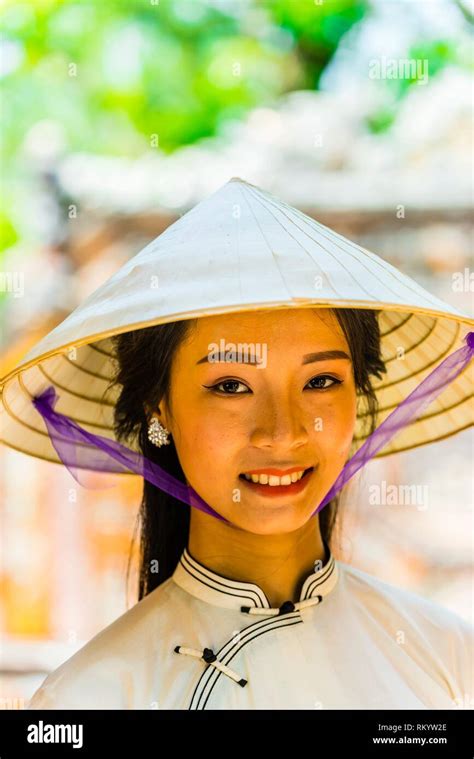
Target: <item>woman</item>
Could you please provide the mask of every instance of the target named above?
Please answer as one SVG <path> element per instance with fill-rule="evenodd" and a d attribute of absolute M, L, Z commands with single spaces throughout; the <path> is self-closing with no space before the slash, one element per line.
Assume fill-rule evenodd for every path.
<path fill-rule="evenodd" d="M 197 493 L 210 509 L 191 508 L 145 479 L 141 515 L 141 553 L 139 602 L 96 636 L 47 678 L 31 699 L 29 708 L 204 709 L 447 709 L 465 705 L 472 696 L 472 627 L 458 616 L 413 593 L 397 588 L 334 558 L 330 541 L 339 498 L 335 497 L 315 513 L 356 447 L 374 432 L 382 393 L 376 393 L 373 383 L 389 388 L 421 373 L 413 369 L 413 346 L 423 342 L 415 326 L 399 368 L 391 355 L 390 382 L 382 348 L 381 320 L 385 345 L 399 346 L 408 317 L 400 318 L 400 309 L 362 308 L 328 307 L 324 293 L 301 307 L 234 308 L 218 314 L 202 313 L 187 318 L 109 332 L 116 369 L 109 386 L 117 390 L 113 405 L 115 439 L 138 442 L 139 452 Z M 441 319 L 433 318 L 422 339 L 446 354 L 448 330 L 434 335 Z M 130 295 L 134 284 L 122 278 L 144 263 L 135 258 L 114 281 Z M 466 373 L 452 383 L 458 394 L 466 391 Z M 462 428 L 463 421 L 450 415 L 450 434 Z M 258 251 L 254 246 L 248 266 L 258 271 Z M 425 292 L 415 284 L 418 313 Z M 411 306 L 412 323 L 425 324 Z M 278 203 L 259 191 L 259 202 Z M 64 389 L 56 372 L 46 376 Z M 359 279 L 361 289 L 371 282 L 367 274 Z M 188 215 L 195 227 L 198 216 L 195 209 Z M 359 253 L 372 266 L 372 254 Z M 239 183 L 245 194 L 256 192 Z M 103 303 L 111 296 L 105 285 Z M 384 396 L 385 416 L 391 407 Z"/>

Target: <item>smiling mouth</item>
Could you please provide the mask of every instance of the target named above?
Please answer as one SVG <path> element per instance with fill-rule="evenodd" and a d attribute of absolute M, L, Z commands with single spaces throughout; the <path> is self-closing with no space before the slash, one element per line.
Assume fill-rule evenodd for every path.
<path fill-rule="evenodd" d="M 251 485 L 255 485 L 270 489 L 273 488 L 278 488 L 281 490 L 294 488 L 303 480 L 309 476 L 314 469 L 314 467 L 310 467 L 306 469 L 294 472 L 280 477 L 275 475 L 262 473 L 263 474 L 239 474 L 239 478 Z"/>

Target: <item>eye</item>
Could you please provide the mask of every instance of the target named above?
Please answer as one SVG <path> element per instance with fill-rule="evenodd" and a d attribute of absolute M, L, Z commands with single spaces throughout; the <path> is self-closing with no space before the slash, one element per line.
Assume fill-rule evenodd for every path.
<path fill-rule="evenodd" d="M 343 381 L 329 375 L 321 375 L 314 377 L 310 380 L 308 384 L 312 383 L 316 381 L 324 380 L 330 380 L 333 382 L 329 385 L 316 387 L 314 386 L 308 389 L 323 390 L 327 390 L 336 385 L 341 385 Z"/>
<path fill-rule="evenodd" d="M 204 385 L 202 386 L 219 394 L 228 395 L 246 394 L 251 392 L 243 382 L 233 379 L 228 379 L 210 386 Z M 309 387 L 309 389 L 316 390 L 329 390 L 331 387 L 342 384 L 342 381 L 330 375 L 321 375 L 314 377 L 309 381 L 308 385 L 316 381 L 323 381 L 330 380 L 332 384 L 323 386 L 322 385 Z M 245 390 L 238 390 L 239 386 Z"/>
<path fill-rule="evenodd" d="M 204 385 L 203 387 L 215 392 L 227 395 L 235 394 L 233 395 L 241 394 L 245 394 L 245 392 L 239 391 L 234 391 L 228 387 L 240 386 L 248 390 L 247 386 L 243 383 L 234 379 L 228 379 L 215 384 L 215 385 L 208 386 Z M 222 387 L 226 386 L 228 388 L 223 390 L 218 389 L 222 386 Z"/>

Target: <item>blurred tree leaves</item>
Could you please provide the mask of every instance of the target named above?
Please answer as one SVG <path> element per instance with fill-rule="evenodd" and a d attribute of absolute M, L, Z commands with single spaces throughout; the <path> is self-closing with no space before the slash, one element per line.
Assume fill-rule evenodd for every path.
<path fill-rule="evenodd" d="M 321 5 L 303 0 L 264 2 L 239 0 L 212 4 L 203 0 L 109 0 L 105 3 L 41 0 L 33 4 L 4 3 L 2 24 L 12 70 L 4 79 L 4 148 L 13 157 L 26 130 L 40 118 L 57 119 L 63 128 L 68 147 L 108 153 L 140 154 L 152 134 L 159 136 L 159 145 L 165 152 L 215 133 L 226 118 L 238 118 L 248 109 L 287 90 L 315 85 L 345 31 L 364 15 L 365 0 L 332 0 Z"/>
<path fill-rule="evenodd" d="M 364 0 L 331 0 L 327 2 L 323 0 L 315 0 L 311 3 L 303 0 L 296 0 L 292 3 L 285 0 L 275 0 L 270 5 L 272 17 L 278 25 L 290 32 L 295 40 L 295 49 L 303 66 L 307 87 L 317 87 L 322 72 L 336 50 L 340 40 L 352 26 L 363 18 L 368 9 L 368 3 Z"/>
<path fill-rule="evenodd" d="M 347 32 L 371 12 L 370 0 L 103 0 L 37 0 L 29 2 L 3 0 L 1 11 L 2 35 L 2 180 L 9 188 L 0 219 L 0 246 L 7 246 L 28 233 L 28 214 L 20 210 L 28 201 L 28 186 L 43 169 L 49 170 L 63 153 L 84 151 L 95 154 L 138 157 L 156 146 L 168 154 L 179 147 L 221 132 L 226 123 L 242 118 L 250 108 L 272 102 L 286 91 L 318 88 L 321 76 Z M 382 85 L 392 90 L 393 97 L 367 119 L 370 130 L 385 131 L 395 118 L 398 102 L 415 82 L 408 80 L 386 80 Z M 429 57 L 431 74 L 459 58 L 450 40 L 423 41 L 406 54 Z"/>
<path fill-rule="evenodd" d="M 391 100 L 366 117 L 367 125 L 372 132 L 377 133 L 387 131 L 396 118 L 400 102 L 413 86 L 426 86 L 429 79 L 433 78 L 447 66 L 452 65 L 472 70 L 472 48 L 466 49 L 458 44 L 453 39 L 440 39 L 422 40 L 409 48 L 405 57 L 400 61 L 412 62 L 417 65 L 406 66 L 405 71 L 407 75 L 400 77 L 387 77 L 384 81 L 385 87 L 390 91 Z"/>
<path fill-rule="evenodd" d="M 5 0 L 1 11 L 3 64 L 2 91 L 2 176 L 16 191 L 16 202 L 10 193 L 3 206 L 1 245 L 9 245 L 17 236 L 14 227 L 23 217 L 17 213 L 10 221 L 12 207 L 27 203 L 26 180 L 67 151 L 83 151 L 113 155 L 138 156 L 153 146 L 167 152 L 219 132 L 226 121 L 240 119 L 248 109 L 272 100 L 285 91 L 316 86 L 342 35 L 362 16 L 366 8 L 365 0 L 327 0 L 323 5 L 307 0 L 264 2 L 257 0 L 232 0 L 216 2 L 209 0 L 39 0 L 27 3 Z"/>

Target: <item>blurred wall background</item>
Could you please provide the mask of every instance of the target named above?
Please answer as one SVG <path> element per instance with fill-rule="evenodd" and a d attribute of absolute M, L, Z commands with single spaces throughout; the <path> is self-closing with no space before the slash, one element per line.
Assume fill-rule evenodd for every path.
<path fill-rule="evenodd" d="M 11 370 L 25 353 L 107 278 L 179 216 L 234 175 L 259 185 L 390 261 L 441 298 L 472 315 L 474 283 L 470 256 L 472 189 L 472 10 L 468 0 L 143 0 L 5 2 L 1 3 L 2 206 L 0 212 L 0 255 L 1 377 Z M 1 653 L 1 708 L 21 708 L 47 674 L 136 601 L 133 570 L 127 592 L 126 569 L 141 489 L 136 477 L 118 477 L 113 487 L 85 489 L 64 469 L 3 447 L 0 451 L 1 522 L 0 603 Z M 430 598 L 472 621 L 473 499 L 473 437 L 470 429 L 444 441 L 369 464 L 347 492 L 334 546 L 335 557 Z M 378 506 L 370 504 L 371 485 L 423 485 L 425 496 L 420 502 Z"/>

